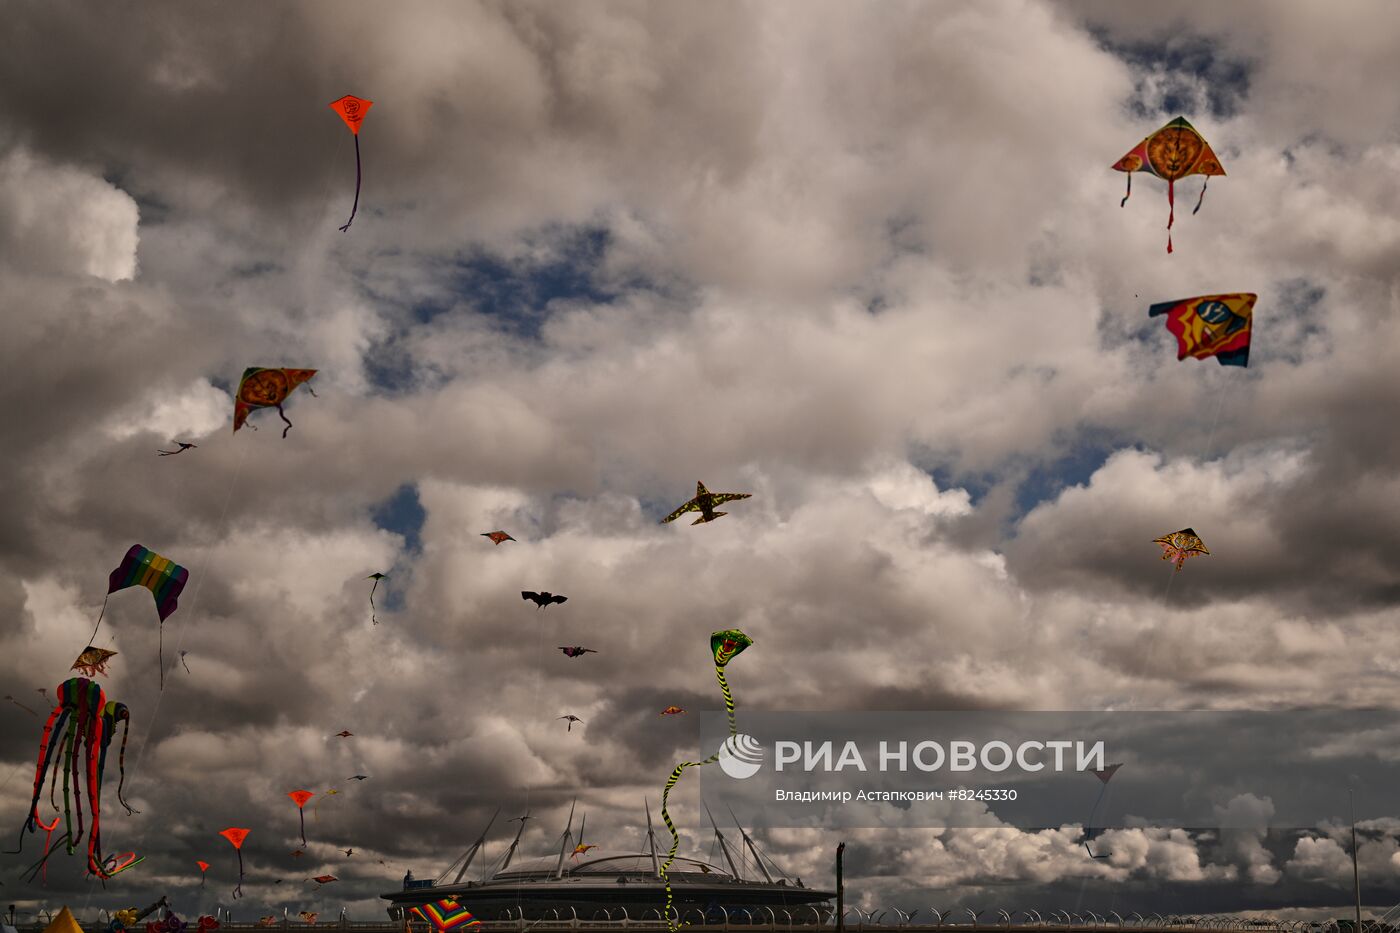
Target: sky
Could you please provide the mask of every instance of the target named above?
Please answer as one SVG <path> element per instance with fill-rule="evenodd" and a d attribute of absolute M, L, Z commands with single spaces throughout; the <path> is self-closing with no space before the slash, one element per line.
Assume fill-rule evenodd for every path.
<path fill-rule="evenodd" d="M 136 541 L 188 567 L 190 584 L 163 628 L 142 590 L 111 596 L 95 644 L 119 652 L 101 686 L 132 709 L 124 809 L 104 800 L 103 843 L 147 860 L 104 888 L 82 877 L 82 857 L 52 859 L 47 889 L 23 883 L 39 841 L 0 859 L 5 897 L 25 911 L 71 902 L 82 916 L 167 893 L 185 914 L 233 905 L 234 853 L 217 831 L 247 826 L 242 915 L 308 909 L 372 919 L 406 870 L 432 878 L 501 811 L 534 811 L 525 850 L 550 852 L 575 797 L 603 854 L 635 850 L 672 764 L 695 754 L 693 728 L 660 708 L 719 709 L 707 637 L 736 626 L 755 640 L 728 675 L 742 711 L 1390 708 L 1400 664 L 1400 80 L 1396 12 L 1390 3 L 829 2 L 321 3 L 273 4 L 17 2 L 6 6 L 7 53 L 0 60 L 1 480 L 14 493 L 0 516 L 1 814 L 23 824 L 42 720 L 41 715 L 103 609 L 106 576 Z M 1077 813 L 1048 830 L 891 828 L 843 831 L 848 898 L 872 906 L 1339 913 L 1351 898 L 1342 777 L 1334 819 L 1286 833 L 1131 827 L 1104 836 L 1111 859 L 1085 858 Z M 1238 290 L 1259 294 L 1249 367 L 1183 360 L 1149 303 Z M 1116 159 L 1178 114 L 1204 134 L 1226 169 L 1193 215 L 1200 178 L 1182 181 L 1168 256 L 1164 183 L 1139 173 L 1126 206 Z M 1400 900 L 1400 815 L 1369 809 L 1359 786 L 1362 892 L 1377 913 Z M 285 405 L 291 431 L 269 410 L 232 434 L 232 392 L 249 365 L 318 369 Z M 829 884 L 836 838 L 829 831 L 764 831 L 759 842 L 792 876 Z M 713 490 L 753 493 L 714 525 L 658 524 L 702 480 Z M 356 149 L 328 103 L 348 93 L 375 101 L 359 136 L 364 188 L 350 229 Z M 1190 525 L 1212 549 L 1174 576 L 1152 539 Z M 694 786 L 672 797 L 685 855 L 708 851 Z M 340 790 L 309 818 L 303 847 L 287 790 Z M 1268 812 L 1266 788 L 1220 799 L 1221 811 Z M 570 601 L 538 612 L 521 590 L 561 592 Z M 325 871 L 341 881 L 318 892 L 302 880 Z M 173 438 L 198 447 L 160 459 Z"/>

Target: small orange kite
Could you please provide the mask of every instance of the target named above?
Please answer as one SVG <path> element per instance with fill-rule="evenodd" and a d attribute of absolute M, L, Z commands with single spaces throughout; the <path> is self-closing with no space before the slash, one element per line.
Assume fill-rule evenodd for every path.
<path fill-rule="evenodd" d="M 358 139 L 361 124 L 367 111 L 373 105 L 373 101 L 358 98 L 351 95 L 347 95 L 329 104 L 343 120 L 354 136 L 355 142 L 357 173 L 356 191 L 350 218 L 345 225 L 339 228 L 343 232 L 348 230 L 357 211 L 361 182 L 361 173 L 360 150 Z"/>

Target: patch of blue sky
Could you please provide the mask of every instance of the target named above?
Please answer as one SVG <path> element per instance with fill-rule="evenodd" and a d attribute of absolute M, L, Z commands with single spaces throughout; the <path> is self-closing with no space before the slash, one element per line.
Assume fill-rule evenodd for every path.
<path fill-rule="evenodd" d="M 1032 465 L 1017 487 L 1015 498 L 1015 514 L 1010 517 L 1014 522 L 1043 502 L 1053 501 L 1066 489 L 1087 484 L 1093 474 L 1122 446 L 1104 432 L 1085 432 L 1078 435 L 1066 451 L 1053 459 L 1044 460 Z"/>
<path fill-rule="evenodd" d="M 1231 54 L 1222 41 L 1181 30 L 1151 41 L 1122 41 L 1111 36 L 1103 29 L 1094 29 L 1093 33 L 1102 48 L 1124 61 L 1138 74 L 1134 90 L 1126 104 L 1131 113 L 1144 119 L 1184 115 L 1190 120 L 1206 116 L 1225 118 L 1233 116 L 1247 97 L 1256 62 L 1243 56 Z"/>
<path fill-rule="evenodd" d="M 1260 296 L 1255 308 L 1251 340 L 1250 369 L 1255 370 L 1270 363 L 1284 362 L 1295 365 L 1302 363 L 1304 359 L 1324 357 L 1332 351 L 1325 320 L 1325 288 L 1302 277 L 1282 281 L 1269 290 L 1259 289 Z"/>
<path fill-rule="evenodd" d="M 371 508 L 371 519 L 378 528 L 403 536 L 406 550 L 409 554 L 417 554 L 421 549 L 421 532 L 426 519 L 426 513 L 421 504 L 416 484 L 405 484 L 397 489 L 393 495 Z"/>

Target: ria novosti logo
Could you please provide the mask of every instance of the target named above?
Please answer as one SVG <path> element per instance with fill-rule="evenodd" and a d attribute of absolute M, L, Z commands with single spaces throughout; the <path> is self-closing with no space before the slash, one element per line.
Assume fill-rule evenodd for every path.
<path fill-rule="evenodd" d="M 760 770 L 764 757 L 763 747 L 759 741 L 746 734 L 736 734 L 725 741 L 721 746 L 718 753 L 718 761 L 723 771 L 731 777 L 738 779 L 750 778 Z"/>

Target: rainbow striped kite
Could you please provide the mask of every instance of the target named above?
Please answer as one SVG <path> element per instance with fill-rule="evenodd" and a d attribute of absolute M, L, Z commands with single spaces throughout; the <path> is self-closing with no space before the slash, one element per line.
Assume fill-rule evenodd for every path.
<path fill-rule="evenodd" d="M 480 926 L 480 922 L 472 914 L 453 899 L 449 898 L 410 908 L 410 913 L 432 924 L 436 930 L 445 932 L 461 927 Z"/>
<path fill-rule="evenodd" d="M 120 566 L 110 573 L 108 595 L 122 589 L 136 585 L 144 586 L 151 591 L 155 600 L 160 621 L 164 622 L 178 607 L 178 599 L 189 577 L 187 569 L 136 543 L 128 550 Z"/>

